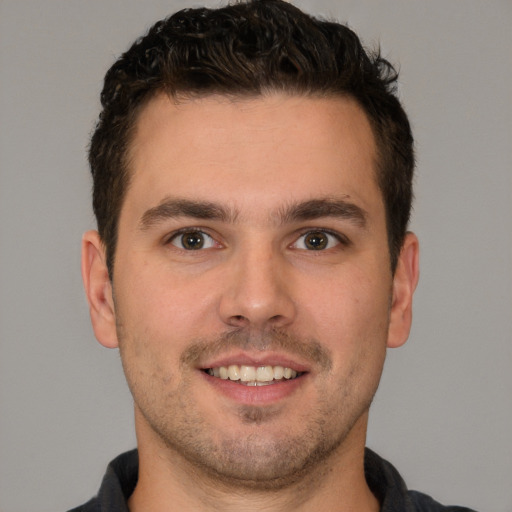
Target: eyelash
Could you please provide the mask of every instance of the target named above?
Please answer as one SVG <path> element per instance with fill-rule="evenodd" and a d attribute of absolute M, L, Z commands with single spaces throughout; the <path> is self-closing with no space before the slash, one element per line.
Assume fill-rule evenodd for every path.
<path fill-rule="evenodd" d="M 204 228 L 187 227 L 174 232 L 164 241 L 165 245 L 169 244 L 174 245 L 177 249 L 189 252 L 194 252 L 202 250 L 202 246 L 197 249 L 187 249 L 174 244 L 173 242 L 181 236 L 188 234 L 193 235 L 198 233 L 215 244 L 220 245 Z M 337 232 L 322 228 L 309 228 L 306 230 L 301 231 L 296 240 L 287 247 L 297 246 L 301 240 L 308 235 L 320 234 L 335 238 L 335 239 L 341 246 L 348 247 L 350 244 L 350 240 L 345 236 Z M 333 249 L 336 247 L 327 247 L 318 249 L 300 249 L 309 252 L 322 252 L 329 249 Z M 208 249 L 213 247 L 207 247 L 204 249 Z M 326 244 L 330 244 L 328 240 Z"/>
<path fill-rule="evenodd" d="M 173 242 L 181 236 L 189 234 L 190 235 L 199 234 L 213 241 L 214 243 L 218 244 L 213 236 L 212 236 L 203 228 L 187 227 L 174 232 L 165 240 L 165 245 L 169 244 L 174 245 Z M 174 246 L 178 249 L 185 250 L 188 250 L 182 247 Z M 188 251 L 193 252 L 193 248 Z"/>
<path fill-rule="evenodd" d="M 306 230 L 302 231 L 295 241 L 290 245 L 296 245 L 302 238 L 312 234 L 323 234 L 335 238 L 338 243 L 342 246 L 347 247 L 350 245 L 350 240 L 344 235 L 338 232 L 333 231 L 323 228 L 309 228 Z M 322 252 L 322 250 L 315 251 L 310 249 L 310 252 Z M 332 247 L 327 249 L 333 249 Z M 325 251 L 326 249 L 322 249 Z"/>

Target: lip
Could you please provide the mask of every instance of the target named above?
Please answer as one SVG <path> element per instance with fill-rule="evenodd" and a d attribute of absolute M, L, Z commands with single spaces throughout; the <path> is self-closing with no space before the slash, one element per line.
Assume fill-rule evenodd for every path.
<path fill-rule="evenodd" d="M 239 352 L 223 355 L 200 364 L 197 368 L 204 379 L 214 392 L 222 394 L 230 400 L 241 405 L 269 405 L 274 404 L 292 395 L 309 381 L 311 366 L 286 354 L 272 353 L 251 353 L 239 351 Z M 248 386 L 241 384 L 236 381 L 226 380 L 210 375 L 203 370 L 225 366 L 236 365 L 251 366 L 278 366 L 287 367 L 297 371 L 300 375 L 294 379 L 277 381 L 276 383 L 262 386 Z"/>
<path fill-rule="evenodd" d="M 305 373 L 293 379 L 279 381 L 274 384 L 259 386 L 248 386 L 241 384 L 236 381 L 226 380 L 216 377 L 211 376 L 202 370 L 200 373 L 208 385 L 212 387 L 214 391 L 220 393 L 229 399 L 241 405 L 270 405 L 280 401 L 292 395 L 308 381 L 309 374 Z"/>
<path fill-rule="evenodd" d="M 204 370 L 211 368 L 216 368 L 222 366 L 238 365 L 253 366 L 257 367 L 262 366 L 279 366 L 291 368 L 299 373 L 311 373 L 311 366 L 304 363 L 284 354 L 271 353 L 261 354 L 255 353 L 239 352 L 226 355 L 217 358 L 200 364 L 199 369 Z"/>

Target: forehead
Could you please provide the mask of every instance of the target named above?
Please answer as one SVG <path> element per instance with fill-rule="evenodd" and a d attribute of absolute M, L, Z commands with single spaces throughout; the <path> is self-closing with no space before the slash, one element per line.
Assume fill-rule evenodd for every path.
<path fill-rule="evenodd" d="M 356 102 L 348 98 L 320 98 L 274 94 L 262 97 L 237 99 L 215 96 L 179 101 L 160 93 L 148 103 L 140 114 L 130 149 L 130 169 L 133 175 L 125 201 L 147 201 L 140 207 L 150 207 L 170 195 L 210 200 L 213 196 L 221 202 L 236 206 L 257 201 L 261 208 L 271 199 L 287 201 L 303 200 L 340 195 L 368 203 L 382 201 L 375 180 L 375 142 L 368 119 Z"/>

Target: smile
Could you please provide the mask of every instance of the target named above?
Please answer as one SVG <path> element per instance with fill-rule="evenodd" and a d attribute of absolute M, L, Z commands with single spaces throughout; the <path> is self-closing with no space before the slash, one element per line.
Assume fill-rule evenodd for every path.
<path fill-rule="evenodd" d="M 287 367 L 279 366 L 256 366 L 234 365 L 209 368 L 204 370 L 208 375 L 225 380 L 230 380 L 246 386 L 264 386 L 278 383 L 282 381 L 295 379 L 303 374 Z"/>

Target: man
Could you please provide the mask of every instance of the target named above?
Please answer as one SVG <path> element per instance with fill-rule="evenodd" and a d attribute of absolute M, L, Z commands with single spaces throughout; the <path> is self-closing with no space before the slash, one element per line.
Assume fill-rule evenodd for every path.
<path fill-rule="evenodd" d="M 119 348 L 126 377 L 134 399 L 138 449 L 112 461 L 97 498 L 76 510 L 184 511 L 237 510 L 300 511 L 434 511 L 463 509 L 443 507 L 427 496 L 409 491 L 394 468 L 364 447 L 369 407 L 379 382 L 387 348 L 405 344 L 411 324 L 412 296 L 418 280 L 418 240 L 407 229 L 412 198 L 413 142 L 407 117 L 393 92 L 397 74 L 383 58 L 366 55 L 356 35 L 344 26 L 315 20 L 281 0 L 259 0 L 214 10 L 186 10 L 158 23 L 123 55 L 107 73 L 102 98 L 103 111 L 90 145 L 90 162 L 94 180 L 93 203 L 99 230 L 84 234 L 82 271 L 95 335 L 103 346 Z"/>

